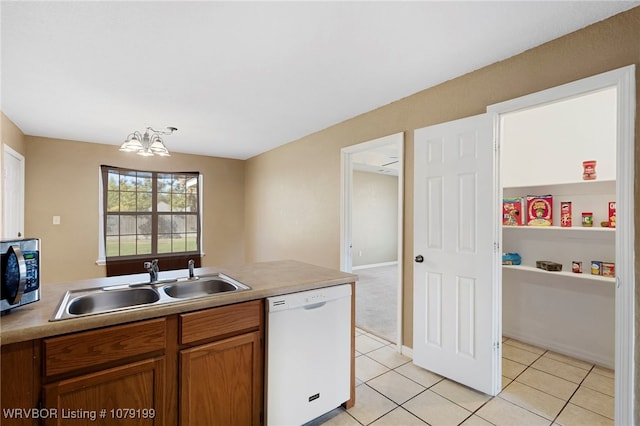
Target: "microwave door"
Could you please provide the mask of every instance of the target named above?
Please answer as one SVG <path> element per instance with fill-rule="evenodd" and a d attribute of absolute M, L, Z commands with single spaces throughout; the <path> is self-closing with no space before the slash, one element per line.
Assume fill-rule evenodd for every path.
<path fill-rule="evenodd" d="M 7 251 L 5 258 L 6 263 L 3 267 L 3 279 L 4 285 L 2 289 L 2 298 L 7 300 L 9 304 L 14 305 L 19 303 L 23 295 L 27 280 L 27 269 L 25 259 L 19 245 L 11 245 Z"/>

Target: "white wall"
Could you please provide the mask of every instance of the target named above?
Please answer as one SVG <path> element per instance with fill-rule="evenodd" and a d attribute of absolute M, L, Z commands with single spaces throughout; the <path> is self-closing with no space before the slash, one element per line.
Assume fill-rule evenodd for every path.
<path fill-rule="evenodd" d="M 398 227 L 398 177 L 389 175 L 359 171 L 354 171 L 353 176 L 352 217 L 353 222 L 352 237 L 352 261 L 353 266 L 358 266 L 397 261 Z"/>
<path fill-rule="evenodd" d="M 501 134 L 501 179 L 504 187 L 529 186 L 544 184 L 577 182 L 582 180 L 582 160 L 596 160 L 597 180 L 616 180 L 616 88 L 610 88 L 560 102 L 502 115 Z"/>

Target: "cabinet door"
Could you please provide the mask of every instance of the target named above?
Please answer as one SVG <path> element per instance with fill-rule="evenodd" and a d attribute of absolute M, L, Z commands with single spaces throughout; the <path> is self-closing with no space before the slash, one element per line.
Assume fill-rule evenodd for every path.
<path fill-rule="evenodd" d="M 182 426 L 208 425 L 257 425 L 261 424 L 262 400 L 263 367 L 260 332 L 253 332 L 181 351 L 180 356 L 181 367 L 180 386 L 181 391 L 180 402 L 180 422 Z"/>
<path fill-rule="evenodd" d="M 34 341 L 27 341 L 3 346 L 0 351 L 1 368 L 0 379 L 0 405 L 3 411 L 0 423 L 9 426 L 32 426 L 38 424 L 38 419 L 32 418 L 35 414 L 30 411 L 24 412 L 38 407 L 38 386 L 34 349 Z M 24 416 L 29 418 L 20 418 Z"/>
<path fill-rule="evenodd" d="M 163 414 L 165 379 L 165 358 L 156 358 L 129 364 L 53 383 L 44 387 L 45 406 L 50 409 L 57 409 L 57 415 L 47 420 L 46 425 L 93 425 L 97 424 L 112 425 L 163 425 Z"/>

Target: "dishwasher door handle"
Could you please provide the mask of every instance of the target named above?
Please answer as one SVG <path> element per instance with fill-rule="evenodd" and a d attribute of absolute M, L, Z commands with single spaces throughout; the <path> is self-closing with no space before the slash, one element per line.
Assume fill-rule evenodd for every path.
<path fill-rule="evenodd" d="M 320 308 L 325 305 L 326 305 L 327 302 L 325 301 L 326 302 L 321 302 L 304 306 L 305 311 L 306 310 L 310 310 Z"/>

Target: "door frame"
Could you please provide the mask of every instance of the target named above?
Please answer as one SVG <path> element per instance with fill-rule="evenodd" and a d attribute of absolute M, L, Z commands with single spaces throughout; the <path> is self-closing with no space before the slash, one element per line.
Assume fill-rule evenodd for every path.
<path fill-rule="evenodd" d="M 635 65 L 631 65 L 500 103 L 488 106 L 486 111 L 493 115 L 494 131 L 494 142 L 499 150 L 500 142 L 500 114 L 507 113 L 564 100 L 591 92 L 612 87 L 617 87 L 617 106 L 616 177 L 616 200 L 618 215 L 616 221 L 616 285 L 615 310 L 615 422 L 620 425 L 633 424 L 635 399 L 634 390 L 634 348 L 635 344 L 634 327 L 635 317 L 634 220 L 634 127 L 636 114 L 635 85 Z M 495 167 L 499 182 L 499 162 Z M 500 242 L 502 236 L 500 228 Z"/>
<path fill-rule="evenodd" d="M 18 207 L 19 231 L 24 237 L 24 230 L 25 212 L 24 208 L 25 204 L 25 157 L 5 143 L 3 143 L 2 160 L 0 164 L 0 173 L 2 176 L 0 180 L 2 201 L 2 216 L 0 219 L 0 237 L 12 238 L 16 238 L 16 235 L 10 236 L 6 235 L 6 231 L 5 214 L 7 210 L 6 205 L 6 201 L 7 192 L 5 191 L 6 179 L 5 171 L 6 163 L 6 159 L 8 155 L 16 158 L 20 163 L 20 178 L 22 187 L 20 193 L 20 198 Z"/>
<path fill-rule="evenodd" d="M 403 312 L 403 246 L 404 218 L 403 214 L 404 200 L 404 133 L 400 132 L 347 147 L 341 149 L 341 183 L 340 206 L 340 270 L 347 272 L 352 272 L 352 233 L 353 225 L 352 221 L 353 167 L 352 154 L 393 143 L 397 143 L 399 155 L 398 182 L 398 232 L 397 253 L 398 275 L 397 292 L 398 296 L 396 305 L 397 321 L 397 335 L 396 350 L 401 353 L 403 341 L 402 334 L 403 328 L 402 324 Z"/>

